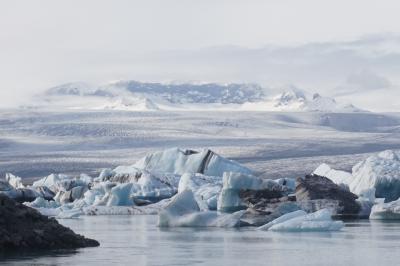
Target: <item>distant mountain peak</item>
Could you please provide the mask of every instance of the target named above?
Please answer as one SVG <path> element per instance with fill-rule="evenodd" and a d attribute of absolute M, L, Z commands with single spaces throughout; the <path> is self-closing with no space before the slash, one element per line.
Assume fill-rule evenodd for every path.
<path fill-rule="evenodd" d="M 206 83 L 171 83 L 141 82 L 133 80 L 118 80 L 99 86 L 94 86 L 84 82 L 78 82 L 68 83 L 48 89 L 46 92 L 35 98 L 41 100 L 43 108 L 49 105 L 56 107 L 91 109 L 136 110 L 204 110 L 252 110 L 275 111 L 310 111 L 333 112 L 357 112 L 361 110 L 351 105 L 344 105 L 337 103 L 334 98 L 324 97 L 317 93 L 308 98 L 306 92 L 292 85 L 284 87 L 280 93 L 273 95 L 273 91 L 264 88 L 257 84 L 247 83 L 232 83 L 228 84 Z"/>

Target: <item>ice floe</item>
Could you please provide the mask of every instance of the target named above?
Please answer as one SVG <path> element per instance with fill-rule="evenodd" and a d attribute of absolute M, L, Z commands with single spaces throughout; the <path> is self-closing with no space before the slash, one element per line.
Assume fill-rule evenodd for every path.
<path fill-rule="evenodd" d="M 199 207 L 192 191 L 190 190 L 184 190 L 175 196 L 169 204 L 164 209 L 160 211 L 158 225 L 161 227 L 236 227 L 240 225 L 240 219 L 244 212 L 240 211 L 232 214 L 224 214 L 213 211 L 200 211 Z"/>
<path fill-rule="evenodd" d="M 290 213 L 284 215 L 259 228 L 262 230 L 274 231 L 287 232 L 302 232 L 325 231 L 338 231 L 344 226 L 342 221 L 336 221 L 332 220 L 332 214 L 330 210 L 326 209 L 322 209 L 313 213 L 308 214 L 301 210 Z"/>
<path fill-rule="evenodd" d="M 371 210 L 370 216 L 369 218 L 373 220 L 400 220 L 400 199 L 398 199 L 398 200 L 387 203 L 381 202 L 374 205 Z"/>

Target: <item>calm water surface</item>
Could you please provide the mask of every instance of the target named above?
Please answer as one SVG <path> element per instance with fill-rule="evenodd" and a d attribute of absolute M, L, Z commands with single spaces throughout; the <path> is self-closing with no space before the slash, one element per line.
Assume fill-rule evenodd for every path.
<path fill-rule="evenodd" d="M 363 221 L 347 222 L 345 227 L 341 232 L 329 233 L 277 233 L 258 231 L 250 228 L 244 229 L 203 229 L 181 228 L 161 229 L 157 227 L 157 216 L 86 216 L 78 219 L 68 220 L 60 220 L 61 223 L 84 235 L 98 240 L 102 245 L 97 248 L 87 248 L 68 253 L 64 252 L 48 254 L 37 256 L 28 255 L 11 257 L 6 260 L 0 261 L 0 265 L 238 265 L 242 266 L 249 265 L 400 265 L 400 222 L 375 222 Z"/>

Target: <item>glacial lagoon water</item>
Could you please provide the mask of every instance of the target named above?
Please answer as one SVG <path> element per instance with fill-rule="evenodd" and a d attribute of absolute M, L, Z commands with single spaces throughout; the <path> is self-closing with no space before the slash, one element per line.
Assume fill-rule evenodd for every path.
<path fill-rule="evenodd" d="M 323 233 L 284 233 L 257 231 L 252 228 L 231 229 L 213 228 L 177 228 L 161 229 L 157 227 L 157 216 L 85 216 L 78 219 L 60 220 L 61 223 L 84 235 L 98 240 L 102 245 L 97 248 L 80 249 L 74 252 L 56 252 L 45 254 L 14 255 L 0 261 L 0 265 L 156 265 L 286 265 L 400 265 L 400 222 L 360 221 L 353 221 L 347 222 L 345 227 L 341 232 Z"/>

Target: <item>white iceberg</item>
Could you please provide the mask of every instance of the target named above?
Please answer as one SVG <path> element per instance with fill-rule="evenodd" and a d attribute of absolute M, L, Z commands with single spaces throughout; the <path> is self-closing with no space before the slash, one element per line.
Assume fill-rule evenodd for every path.
<path fill-rule="evenodd" d="M 185 173 L 180 179 L 178 187 L 178 193 L 182 192 L 186 190 L 191 190 L 194 194 L 196 200 L 202 210 L 216 210 L 217 208 L 218 196 L 221 191 L 222 187 L 222 177 L 209 176 L 201 175 L 203 174 Z"/>
<path fill-rule="evenodd" d="M 70 219 L 77 218 L 84 213 L 79 209 L 73 209 L 69 210 L 65 209 L 62 209 L 58 214 L 56 217 L 58 219 Z"/>
<path fill-rule="evenodd" d="M 23 185 L 21 177 L 18 177 L 10 173 L 6 173 L 5 178 L 5 179 L 12 187 L 16 189 L 21 188 L 25 188 L 25 186 Z"/>
<path fill-rule="evenodd" d="M 400 199 L 398 199 L 398 200 L 387 203 L 382 202 L 377 204 L 373 205 L 371 211 L 370 216 L 369 218 L 373 220 L 400 220 Z"/>
<path fill-rule="evenodd" d="M 178 186 L 180 177 L 176 175 L 160 174 L 156 175 L 148 172 L 143 172 L 141 176 L 138 179 L 136 183 L 135 190 L 132 195 L 133 197 L 140 198 L 146 198 L 155 200 L 160 199 L 169 198 L 177 193 Z"/>
<path fill-rule="evenodd" d="M 29 207 L 36 208 L 56 208 L 61 206 L 60 204 L 54 201 L 50 201 L 46 200 L 45 199 L 41 197 L 37 197 L 34 201 L 30 202 L 24 202 L 23 204 Z"/>
<path fill-rule="evenodd" d="M 338 231 L 344 226 L 342 221 L 333 221 L 331 211 L 327 209 L 323 209 L 316 212 L 309 214 L 307 214 L 301 210 L 290 213 L 284 215 L 261 227 L 259 229 L 271 231 L 290 232 L 302 232 L 325 231 Z"/>
<path fill-rule="evenodd" d="M 133 185 L 132 183 L 126 183 L 124 184 L 119 184 L 112 188 L 110 192 L 110 196 L 109 197 L 106 205 L 109 206 L 126 206 L 133 205 L 133 202 L 131 198 L 131 192 Z"/>
<path fill-rule="evenodd" d="M 54 201 L 49 201 L 41 197 L 37 197 L 34 201 L 30 202 L 24 202 L 23 204 L 27 206 L 35 209 L 41 213 L 43 215 L 51 217 L 56 217 L 61 211 L 60 206 L 61 205 Z"/>
<path fill-rule="evenodd" d="M 240 218 L 245 212 L 241 211 L 231 214 L 220 214 L 215 211 L 205 211 L 201 212 L 199 207 L 195 199 L 193 192 L 189 190 L 185 190 L 175 196 L 172 200 L 159 214 L 159 220 L 158 225 L 161 227 L 236 227 L 240 225 Z"/>
<path fill-rule="evenodd" d="M 245 167 L 234 161 L 222 157 L 210 150 L 206 149 L 199 151 L 187 150 L 176 148 L 172 148 L 166 150 L 149 154 L 132 166 L 133 168 L 146 170 L 152 173 L 171 173 L 181 175 L 185 173 L 200 173 L 209 176 L 222 176 L 224 172 L 230 171 L 243 173 L 247 174 L 251 174 L 252 172 L 249 168 Z"/>
<path fill-rule="evenodd" d="M 349 185 L 351 191 L 358 195 L 362 192 L 372 188 L 376 188 L 375 196 L 378 198 L 385 198 L 387 202 L 397 200 L 400 196 L 400 160 L 398 155 L 395 151 L 387 150 L 376 155 L 372 155 L 365 160 L 357 164 L 353 167 L 352 172 L 354 179 Z"/>
<path fill-rule="evenodd" d="M 49 188 L 51 190 L 56 193 L 59 191 L 59 187 L 58 183 L 63 180 L 67 180 L 71 179 L 69 176 L 61 174 L 51 174 L 51 175 L 44 177 L 34 182 L 32 186 L 34 187 L 38 187 L 45 186 Z"/>
<path fill-rule="evenodd" d="M 324 163 L 323 162 L 313 173 L 317 175 L 326 177 L 338 185 L 344 185 L 348 187 L 349 185 L 353 180 L 354 179 L 351 173 L 344 171 L 337 170 L 333 169 L 328 165 Z"/>
<path fill-rule="evenodd" d="M 265 231 L 270 229 L 273 225 L 281 223 L 294 218 L 307 215 L 307 214 L 305 211 L 301 210 L 297 210 L 283 215 L 264 225 L 258 228 L 259 230 L 263 230 Z"/>
<path fill-rule="evenodd" d="M 86 174 L 82 174 L 77 177 L 72 177 L 67 175 L 61 174 L 52 174 L 34 182 L 32 188 L 39 190 L 44 188 L 42 187 L 47 187 L 51 191 L 56 194 L 54 197 L 55 201 L 62 203 L 66 203 L 71 202 L 82 197 L 84 193 L 88 188 L 89 184 L 92 182 L 92 178 Z"/>
<path fill-rule="evenodd" d="M 385 198 L 388 202 L 396 200 L 400 197 L 400 161 L 398 153 L 390 150 L 387 150 L 371 156 L 355 165 L 352 169 L 352 173 L 331 169 L 328 165 L 324 164 L 320 165 L 314 172 L 315 174 L 327 177 L 337 184 L 343 184 L 348 186 L 349 190 L 355 194 L 365 198 L 365 194 L 370 193 L 374 188 L 375 192 L 374 197 L 381 198 Z"/>
<path fill-rule="evenodd" d="M 83 197 L 85 202 L 89 205 L 102 206 L 102 205 L 113 206 L 132 206 L 138 201 L 151 203 L 159 201 L 166 198 L 169 198 L 176 194 L 178 185 L 179 179 L 176 175 L 161 175 L 161 177 L 153 175 L 146 171 L 144 171 L 134 178 L 129 177 L 129 173 L 124 177 L 118 173 L 118 176 L 114 176 L 111 180 L 115 180 L 114 177 L 125 182 L 121 183 L 112 181 L 98 181 L 101 179 L 97 179 L 92 185 L 91 189 L 86 192 Z"/>

